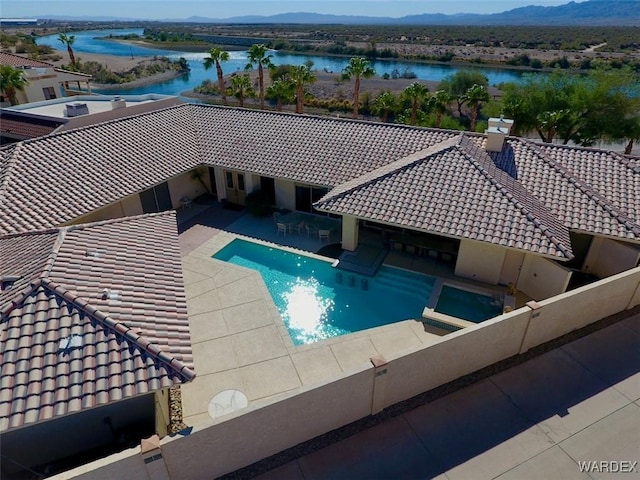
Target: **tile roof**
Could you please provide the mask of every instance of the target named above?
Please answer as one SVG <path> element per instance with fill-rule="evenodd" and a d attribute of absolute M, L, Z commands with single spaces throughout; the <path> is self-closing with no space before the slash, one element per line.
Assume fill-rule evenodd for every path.
<path fill-rule="evenodd" d="M 257 174 L 325 186 L 335 186 L 388 163 L 456 136 L 458 132 L 436 129 L 417 128 L 404 125 L 376 123 L 336 118 L 218 107 L 192 106 L 202 150 L 202 162 L 232 169 L 246 170 Z"/>
<path fill-rule="evenodd" d="M 573 259 L 568 231 L 549 210 L 510 176 L 497 168 L 483 149 L 465 135 L 460 136 L 387 165 L 335 188 L 315 204 L 316 208 L 334 213 L 345 214 L 438 234 L 482 241 L 563 259 Z"/>
<path fill-rule="evenodd" d="M 334 187 L 457 136 L 459 132 L 313 116 L 188 104 L 24 141 L 7 151 L 0 150 L 0 234 L 50 228 L 70 221 L 203 164 L 322 186 Z M 589 148 L 539 146 L 531 141 L 509 138 L 504 152 L 490 155 L 502 169 L 508 169 L 529 192 L 535 196 L 569 228 L 634 241 L 640 241 L 637 218 L 639 209 L 637 159 L 613 154 L 611 172 L 589 185 L 589 172 L 599 168 L 597 158 L 604 165 L 606 158 Z M 481 145 L 485 136 L 468 134 L 468 138 Z M 632 219 L 631 226 L 625 226 L 624 216 Z"/>
<path fill-rule="evenodd" d="M 0 65 L 10 65 L 16 67 L 22 67 L 24 66 L 40 68 L 53 68 L 52 64 L 47 63 L 13 54 L 5 52 L 0 52 Z"/>
<path fill-rule="evenodd" d="M 578 231 L 636 241 L 640 239 L 640 222 L 636 217 L 640 208 L 640 169 L 632 168 L 633 160 L 608 152 L 604 154 L 598 150 L 540 144 L 521 139 L 508 139 L 506 148 L 498 154 L 492 152 L 491 156 L 499 163 L 504 160 L 504 156 L 515 158 L 518 180 L 531 194 L 535 196 L 570 229 Z"/>
<path fill-rule="evenodd" d="M 0 135 L 4 134 L 10 137 L 21 139 L 33 138 L 50 134 L 66 121 L 62 120 L 43 119 L 33 117 L 27 118 L 22 115 L 0 109 Z"/>
<path fill-rule="evenodd" d="M 22 277 L 0 295 L 0 432 L 152 391 L 190 380 L 194 377 L 191 345 L 174 211 L 68 227 L 40 233 L 0 237 L 0 274 Z"/>

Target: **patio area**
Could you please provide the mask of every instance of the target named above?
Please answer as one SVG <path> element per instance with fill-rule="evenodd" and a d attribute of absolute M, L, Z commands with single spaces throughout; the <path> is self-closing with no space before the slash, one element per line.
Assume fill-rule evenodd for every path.
<path fill-rule="evenodd" d="M 214 254 L 238 237 L 246 237 L 306 252 L 311 256 L 328 245 L 339 253 L 340 231 L 339 219 L 303 214 L 295 220 L 322 222 L 332 227 L 330 242 L 305 230 L 281 232 L 273 217 L 256 218 L 243 211 L 227 208 L 216 202 L 201 204 L 195 202 L 190 208 L 179 211 L 178 216 L 184 278 L 195 365 L 197 376 L 194 381 L 181 387 L 184 420 L 187 425 L 206 423 L 217 416 L 221 409 L 213 398 L 225 391 L 241 392 L 250 406 L 253 401 L 275 399 L 281 394 L 324 382 L 370 362 L 370 358 L 378 356 L 389 357 L 420 345 L 429 345 L 442 341 L 442 337 L 430 332 L 420 320 L 407 320 L 299 346 L 294 345 L 266 286 L 258 272 L 212 258 Z M 453 267 L 430 257 L 420 256 L 403 251 L 390 251 L 384 263 L 432 275 L 453 278 Z M 379 247 L 384 243 L 381 236 L 364 230 L 359 241 Z"/>

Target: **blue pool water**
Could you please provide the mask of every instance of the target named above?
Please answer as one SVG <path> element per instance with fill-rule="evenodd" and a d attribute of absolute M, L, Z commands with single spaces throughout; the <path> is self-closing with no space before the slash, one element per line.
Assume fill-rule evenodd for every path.
<path fill-rule="evenodd" d="M 492 304 L 492 298 L 484 295 L 446 285 L 443 286 L 436 306 L 435 311 L 467 320 L 478 323 L 501 314 L 502 312 L 502 304 L 498 305 Z"/>
<path fill-rule="evenodd" d="M 366 277 L 332 268 L 330 263 L 313 258 L 254 243 L 236 239 L 212 257 L 259 271 L 282 317 L 294 344 L 299 345 L 408 319 L 419 319 L 428 300 L 434 283 L 434 278 L 424 275 L 382 265 L 374 277 Z"/>

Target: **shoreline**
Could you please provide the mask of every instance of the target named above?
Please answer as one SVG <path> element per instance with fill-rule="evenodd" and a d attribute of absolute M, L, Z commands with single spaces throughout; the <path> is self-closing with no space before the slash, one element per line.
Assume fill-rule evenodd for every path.
<path fill-rule="evenodd" d="M 77 60 L 84 62 L 94 61 L 103 65 L 114 72 L 122 72 L 127 71 L 151 59 L 146 56 L 126 56 L 80 52 L 76 52 L 75 56 Z M 150 76 L 139 78 L 130 82 L 111 84 L 101 84 L 91 81 L 91 88 L 102 91 L 127 90 L 166 82 L 179 77 L 184 74 L 174 70 L 168 70 Z M 55 49 L 53 53 L 59 55 L 63 58 L 60 60 L 49 62 L 57 68 L 61 68 L 69 63 L 68 54 L 66 50 Z"/>

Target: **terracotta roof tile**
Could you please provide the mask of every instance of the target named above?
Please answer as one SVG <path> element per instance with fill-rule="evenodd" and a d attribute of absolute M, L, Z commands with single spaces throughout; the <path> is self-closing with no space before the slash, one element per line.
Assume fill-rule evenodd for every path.
<path fill-rule="evenodd" d="M 198 105 L 182 105 L 167 109 L 116 120 L 24 142 L 0 151 L 0 234 L 54 227 L 89 213 L 203 164 L 318 185 L 335 187 L 391 163 L 458 136 L 458 132 L 321 117 Z M 534 198 L 539 199 L 567 228 L 629 240 L 639 241 L 638 161 L 632 157 L 605 155 L 595 150 L 571 147 L 540 147 L 530 141 L 509 138 L 502 153 L 490 155 L 501 169 L 510 171 Z M 484 136 L 468 135 L 472 142 L 482 146 Z"/>
<path fill-rule="evenodd" d="M 22 279 L 0 295 L 0 356 L 2 360 L 0 369 L 0 411 L 0 431 L 130 397 L 192 379 L 194 375 L 191 347 L 174 213 L 170 212 L 62 228 L 48 232 L 0 237 L 0 275 L 16 272 Z M 118 293 L 117 297 L 103 298 L 104 289 Z M 87 251 L 100 251 L 99 256 L 87 256 Z"/>
<path fill-rule="evenodd" d="M 0 65 L 10 65 L 16 67 L 22 67 L 24 66 L 40 68 L 53 68 L 53 65 L 48 63 L 36 60 L 5 52 L 0 52 Z"/>
<path fill-rule="evenodd" d="M 569 228 L 573 230 L 631 240 L 640 240 L 640 222 L 635 218 L 640 208 L 640 170 L 632 168 L 633 160 L 610 153 L 605 155 L 597 150 L 582 148 L 545 145 L 540 145 L 521 139 L 509 139 L 507 148 L 498 154 L 490 154 L 497 163 L 503 162 L 505 157 L 511 157 L 516 165 L 518 179 L 527 190 L 544 204 Z"/>
<path fill-rule="evenodd" d="M 515 180 L 494 166 L 487 154 L 465 136 L 461 136 L 392 163 L 336 188 L 314 205 L 321 210 L 365 218 L 433 233 L 482 241 L 564 259 L 572 258 L 568 231 L 538 200 L 533 197 Z"/>

